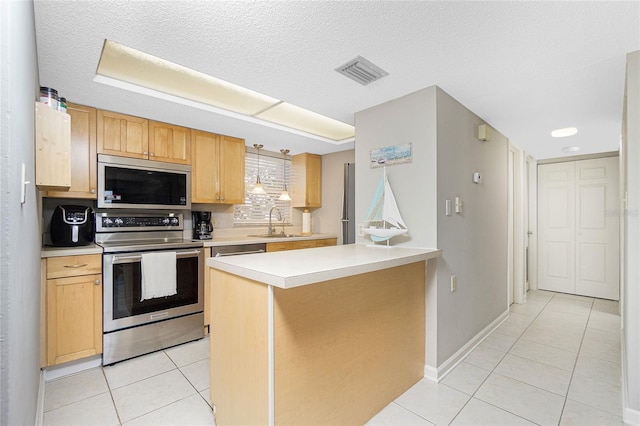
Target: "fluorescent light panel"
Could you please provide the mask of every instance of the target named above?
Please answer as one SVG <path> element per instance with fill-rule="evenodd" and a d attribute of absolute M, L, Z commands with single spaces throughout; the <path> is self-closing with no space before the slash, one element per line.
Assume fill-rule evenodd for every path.
<path fill-rule="evenodd" d="M 356 131 L 352 126 L 296 106 L 191 69 L 111 41 L 106 39 L 97 71 L 96 81 L 114 85 L 111 79 L 128 83 L 119 86 L 131 90 L 133 85 L 196 102 L 237 113 L 236 118 L 247 119 L 253 122 L 264 120 L 276 124 L 278 128 L 284 125 L 284 130 L 291 129 L 318 136 L 334 143 L 352 142 Z M 255 117 L 260 120 L 250 120 Z M 133 90 L 140 93 L 145 91 Z"/>
<path fill-rule="evenodd" d="M 574 127 L 569 127 L 567 128 L 557 129 L 552 131 L 551 133 L 552 137 L 557 138 L 572 136 L 578 133 L 578 129 Z"/>

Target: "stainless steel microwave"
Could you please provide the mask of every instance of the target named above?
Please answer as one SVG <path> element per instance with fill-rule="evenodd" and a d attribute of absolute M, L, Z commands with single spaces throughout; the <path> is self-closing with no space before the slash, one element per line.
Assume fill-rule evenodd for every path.
<path fill-rule="evenodd" d="M 98 191 L 97 204 L 98 208 L 156 209 L 191 209 L 191 166 L 99 154 L 98 159 Z"/>

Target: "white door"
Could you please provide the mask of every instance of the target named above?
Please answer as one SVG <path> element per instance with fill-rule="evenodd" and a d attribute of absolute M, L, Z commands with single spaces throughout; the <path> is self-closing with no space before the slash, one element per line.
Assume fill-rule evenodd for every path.
<path fill-rule="evenodd" d="M 538 284 L 539 289 L 570 293 L 575 293 L 575 162 L 542 165 L 538 166 L 538 190 L 539 250 L 538 261 L 539 265 Z"/>
<path fill-rule="evenodd" d="M 619 290 L 618 199 L 618 157 L 596 159 L 544 165 L 539 165 L 539 259 L 539 288 L 554 291 L 618 300 Z"/>
<path fill-rule="evenodd" d="M 576 219 L 576 294 L 616 300 L 619 300 L 619 196 L 618 157 L 580 161 L 576 163 L 576 195 L 578 215 Z"/>

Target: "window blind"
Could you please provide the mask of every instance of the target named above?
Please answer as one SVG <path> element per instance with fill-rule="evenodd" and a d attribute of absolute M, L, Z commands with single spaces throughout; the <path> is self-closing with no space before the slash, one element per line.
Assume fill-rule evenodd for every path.
<path fill-rule="evenodd" d="M 258 171 L 258 157 L 256 153 L 248 152 L 245 155 L 245 202 L 234 206 L 234 226 L 255 225 L 264 225 L 269 223 L 269 211 L 274 207 L 278 208 L 286 224 L 291 224 L 292 211 L 291 202 L 278 200 L 282 192 L 285 181 L 289 190 L 290 186 L 291 161 L 289 156 L 284 161 L 281 155 L 261 151 L 259 161 L 260 180 L 267 194 L 252 194 L 251 191 L 255 184 Z M 281 224 L 275 211 L 272 215 L 272 224 Z"/>

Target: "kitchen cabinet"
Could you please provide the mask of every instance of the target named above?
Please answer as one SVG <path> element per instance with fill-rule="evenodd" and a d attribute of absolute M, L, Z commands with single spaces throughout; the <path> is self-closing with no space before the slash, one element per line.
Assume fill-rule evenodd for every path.
<path fill-rule="evenodd" d="M 144 159 L 148 159 L 148 120 L 143 118 L 125 115 L 108 111 L 97 110 L 97 135 L 98 153 L 135 158 Z"/>
<path fill-rule="evenodd" d="M 71 158 L 71 183 L 68 191 L 48 191 L 46 197 L 97 199 L 97 154 L 96 131 L 96 108 L 70 103 L 67 103 L 67 112 L 71 119 L 70 130 Z"/>
<path fill-rule="evenodd" d="M 192 129 L 191 137 L 192 191 L 192 203 L 240 204 L 244 203 L 245 191 L 245 147 L 243 139 L 210 133 Z"/>
<path fill-rule="evenodd" d="M 326 239 L 317 239 L 289 241 L 282 241 L 270 243 L 267 243 L 267 252 L 284 251 L 289 250 L 293 250 L 318 247 L 331 246 L 336 245 L 336 238 L 330 238 Z"/>
<path fill-rule="evenodd" d="M 292 206 L 299 208 L 317 208 L 321 207 L 321 200 L 322 190 L 321 186 L 322 176 L 322 156 L 308 153 L 304 153 L 292 156 Z"/>
<path fill-rule="evenodd" d="M 98 254 L 87 255 L 67 256 L 46 258 L 46 273 L 43 272 L 46 302 L 44 305 L 46 322 L 45 329 L 46 367 L 95 355 L 102 353 L 102 256 Z"/>
<path fill-rule="evenodd" d="M 164 123 L 153 121 L 149 121 L 149 159 L 153 160 L 187 165 L 191 164 L 191 129 Z"/>
<path fill-rule="evenodd" d="M 35 164 L 36 168 L 35 172 L 36 186 L 41 191 L 53 190 L 60 191 L 67 191 L 71 186 L 71 141 L 70 116 L 64 112 L 60 112 L 40 102 L 35 102 L 35 149 L 36 153 Z"/>

